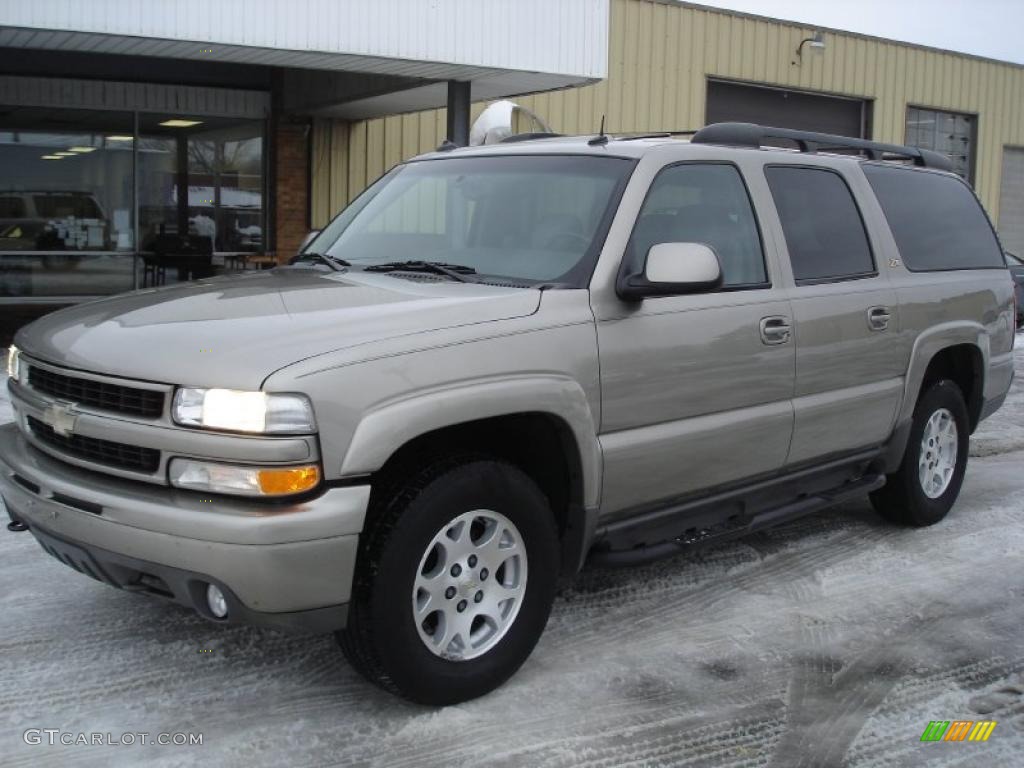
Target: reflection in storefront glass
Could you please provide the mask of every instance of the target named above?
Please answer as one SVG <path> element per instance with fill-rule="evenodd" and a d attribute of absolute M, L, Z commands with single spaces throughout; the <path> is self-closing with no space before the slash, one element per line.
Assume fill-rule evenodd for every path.
<path fill-rule="evenodd" d="M 0 296 L 44 296 L 99 295 L 131 289 L 134 282 L 133 191 L 132 114 L 126 113 L 46 110 L 31 108 L 5 108 L 0 119 L 0 248 Z M 129 141 L 113 140 L 108 136 L 126 136 Z"/>
<path fill-rule="evenodd" d="M 265 251 L 264 168 L 264 121 L 178 115 L 4 107 L 0 109 L 0 297 L 98 295 L 198 278 L 245 267 L 249 256 Z"/>
<path fill-rule="evenodd" d="M 155 115 L 143 115 L 140 120 L 139 187 L 140 253 L 143 264 L 142 286 L 156 285 L 208 276 L 242 264 L 244 256 L 264 250 L 263 167 L 263 126 L 261 121 Z"/>

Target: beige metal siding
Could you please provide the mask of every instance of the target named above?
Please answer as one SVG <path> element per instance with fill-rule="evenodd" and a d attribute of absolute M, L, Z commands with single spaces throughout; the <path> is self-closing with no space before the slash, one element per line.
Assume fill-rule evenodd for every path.
<path fill-rule="evenodd" d="M 904 140 L 907 104 L 978 114 L 975 187 L 993 219 L 998 211 L 1003 145 L 1024 145 L 1024 67 L 844 33 L 826 32 L 826 50 L 819 52 L 805 46 L 802 64 L 794 53 L 801 40 L 813 34 L 815 28 L 660 0 L 612 0 L 607 80 L 581 88 L 521 97 L 516 100 L 545 118 L 556 131 L 567 133 L 596 132 L 603 114 L 611 132 L 699 128 L 704 124 L 707 78 L 712 77 L 799 88 L 873 100 L 872 138 L 901 144 Z M 436 147 L 444 137 L 444 110 L 353 124 L 353 136 L 362 130 L 362 145 L 350 139 L 347 146 L 352 160 L 342 188 L 342 178 L 315 179 L 314 189 L 329 188 L 331 201 L 349 199 L 395 161 Z M 314 200 L 314 222 L 323 224 L 326 210 L 336 211 L 338 207 Z M 356 168 L 358 153 L 368 150 L 363 171 Z M 405 141 L 407 125 L 413 134 Z"/>

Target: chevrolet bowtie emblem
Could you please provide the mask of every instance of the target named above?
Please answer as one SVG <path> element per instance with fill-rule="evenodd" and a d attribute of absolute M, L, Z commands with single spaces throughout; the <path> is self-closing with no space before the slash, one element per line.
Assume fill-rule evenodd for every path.
<path fill-rule="evenodd" d="M 72 435 L 76 426 L 77 418 L 72 402 L 58 401 L 46 407 L 42 414 L 42 421 L 51 427 L 56 434 L 65 437 Z"/>

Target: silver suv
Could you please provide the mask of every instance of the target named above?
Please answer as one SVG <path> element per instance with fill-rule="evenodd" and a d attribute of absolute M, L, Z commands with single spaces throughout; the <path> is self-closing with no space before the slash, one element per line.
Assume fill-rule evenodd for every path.
<path fill-rule="evenodd" d="M 882 517 L 920 527 L 941 521 L 960 493 L 972 429 L 1001 405 L 1013 377 L 1014 291 L 997 237 L 970 188 L 929 151 L 743 124 L 708 126 L 687 141 L 666 136 L 549 138 L 432 153 L 393 168 L 320 232 L 291 265 L 271 271 L 132 293 L 58 311 L 20 330 L 9 356 L 9 388 L 17 422 L 0 429 L 0 487 L 15 530 L 29 530 L 50 554 L 98 581 L 184 603 L 207 618 L 336 633 L 347 658 L 371 681 L 418 702 L 447 705 L 498 687 L 525 661 L 543 631 L 558 583 L 586 563 L 631 564 L 739 535 L 867 493 Z M 785 139 L 797 149 L 765 148 Z"/>

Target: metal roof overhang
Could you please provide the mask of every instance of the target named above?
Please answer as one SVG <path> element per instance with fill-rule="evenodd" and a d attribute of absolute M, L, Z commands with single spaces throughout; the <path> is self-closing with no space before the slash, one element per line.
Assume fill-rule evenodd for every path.
<path fill-rule="evenodd" d="M 167 3 L 156 0 L 100 0 L 70 5 L 62 0 L 0 0 L 0 47 L 226 62 L 284 69 L 283 107 L 286 111 L 359 119 L 446 105 L 446 81 L 469 81 L 474 101 L 579 85 L 599 80 L 607 75 L 609 0 L 490 0 L 434 0 L 430 3 L 405 0 L 304 0 L 300 3 L 271 0 L 239 0 L 229 3 L 188 0 Z"/>

